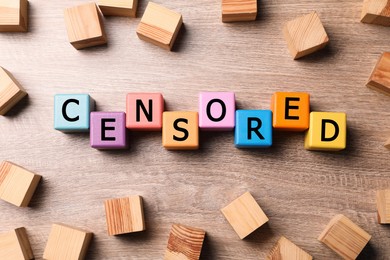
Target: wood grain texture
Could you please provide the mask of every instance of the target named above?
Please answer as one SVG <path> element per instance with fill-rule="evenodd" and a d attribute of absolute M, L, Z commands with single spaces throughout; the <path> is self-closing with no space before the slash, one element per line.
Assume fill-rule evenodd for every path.
<path fill-rule="evenodd" d="M 266 259 L 269 260 L 313 260 L 312 256 L 296 245 L 285 237 L 281 237 L 275 245 L 271 250 Z"/>
<path fill-rule="evenodd" d="M 390 96 L 390 52 L 384 52 L 380 57 L 372 72 L 366 85 L 371 88 Z"/>
<path fill-rule="evenodd" d="M 28 0 L 0 0 L 0 32 L 27 32 L 28 28 Z"/>
<path fill-rule="evenodd" d="M 64 14 L 65 22 L 67 30 L 69 41 L 76 49 L 80 49 L 106 44 L 107 40 L 103 22 L 103 16 L 100 10 L 95 3 L 87 3 L 81 5 L 70 7 L 65 9 Z"/>
<path fill-rule="evenodd" d="M 164 260 L 198 260 L 200 257 L 202 248 L 206 233 L 204 230 L 178 224 L 173 224 L 171 230 L 168 241 L 167 249 L 165 253 Z"/>
<path fill-rule="evenodd" d="M 290 52 L 294 59 L 298 59 L 302 57 L 315 52 L 323 48 L 328 44 L 329 40 L 328 36 L 325 30 L 317 13 L 312 11 L 311 13 L 297 18 L 286 23 L 283 29 L 283 32 Z"/>
<path fill-rule="evenodd" d="M 93 236 L 93 233 L 77 228 L 62 224 L 53 224 L 51 230 L 45 249 L 43 256 L 43 259 L 50 260 L 83 260 L 85 257 L 91 240 Z"/>
<path fill-rule="evenodd" d="M 144 40 L 163 48 L 169 50 L 171 50 L 179 32 L 183 22 L 183 19 L 181 14 L 169 9 L 165 7 L 152 2 L 149 2 L 147 7 L 143 15 L 140 23 L 137 29 L 137 34 L 140 39 Z"/>
<path fill-rule="evenodd" d="M 0 199 L 6 201 L 19 207 L 27 207 L 41 179 L 40 175 L 33 173 L 17 165 L 7 161 L 3 161 L 0 165 Z"/>
<path fill-rule="evenodd" d="M 377 203 L 378 217 L 378 223 L 383 224 L 390 224 L 390 189 L 386 189 L 388 190 L 381 190 L 377 191 L 376 196 Z"/>
<path fill-rule="evenodd" d="M 12 75 L 12 74 L 5 69 L 1 67 L 0 68 L 0 115 L 4 115 L 24 97 L 28 94 L 26 92 L 24 89 L 17 81 Z"/>
<path fill-rule="evenodd" d="M 26 229 L 23 227 L 21 227 L 3 234 L 0 234 L 0 259 L 5 260 L 27 260 L 34 259 L 34 257 L 27 235 Z"/>
<path fill-rule="evenodd" d="M 360 253 L 372 237 L 369 234 L 345 216 L 340 214 L 332 218 L 331 220 L 319 237 L 318 240 L 322 242 L 337 253 L 344 259 L 349 259 L 353 260 L 357 258 Z"/>
<path fill-rule="evenodd" d="M 144 215 L 143 211 L 142 196 L 133 196 L 129 197 L 116 199 L 106 200 L 105 203 L 106 218 L 108 230 L 108 235 L 116 235 L 134 232 L 137 232 L 145 230 Z"/>
<path fill-rule="evenodd" d="M 364 0 L 363 5 L 361 16 L 361 22 L 365 23 L 382 25 L 385 26 L 390 26 L 390 0 Z"/>
<path fill-rule="evenodd" d="M 334 215 L 343 213 L 374 237 L 361 254 L 362 259 L 389 259 L 389 226 L 377 224 L 375 191 L 390 188 L 389 150 L 382 145 L 390 136 L 390 97 L 367 88 L 365 84 L 380 55 L 390 49 L 390 36 L 388 27 L 364 25 L 359 20 L 363 1 L 345 0 L 259 1 L 259 20 L 248 23 L 221 23 L 221 1 L 197 1 L 169 0 L 156 2 L 181 13 L 185 20 L 184 30 L 179 35 L 171 53 L 139 40 L 135 33 L 141 18 L 106 17 L 105 26 L 110 43 L 106 45 L 77 51 L 68 43 L 63 15 L 64 8 L 81 4 L 82 0 L 52 1 L 30 0 L 30 31 L 25 34 L 0 34 L 0 64 L 12 73 L 29 94 L 4 117 L 0 117 L 0 159 L 14 162 L 42 175 L 43 179 L 28 208 L 21 209 L 0 200 L 0 233 L 6 232 L 20 226 L 26 227 L 36 259 L 41 260 L 52 222 L 67 223 L 93 231 L 95 235 L 87 255 L 88 260 L 113 259 L 147 260 L 163 258 L 172 222 L 201 228 L 208 233 L 202 251 L 202 259 L 235 260 L 244 257 L 248 260 L 263 259 L 283 234 L 318 260 L 337 259 L 337 255 L 317 240 L 318 235 Z M 161 146 L 161 132 L 129 132 L 130 149 L 120 151 L 100 151 L 90 148 L 88 134 L 64 134 L 53 129 L 54 95 L 58 93 L 90 93 L 100 111 L 125 111 L 127 92 L 158 92 L 164 95 L 167 111 L 197 111 L 199 91 L 235 91 L 238 109 L 269 109 L 272 94 L 277 91 L 309 92 L 311 99 L 311 110 L 318 111 L 346 112 L 348 117 L 347 148 L 337 153 L 306 151 L 303 147 L 303 133 L 275 132 L 273 147 L 266 149 L 235 149 L 233 142 L 233 132 L 200 132 L 200 149 L 195 151 L 168 151 Z M 325 49 L 296 61 L 292 60 L 281 30 L 286 22 L 314 10 L 318 12 L 332 41 Z M 108 237 L 103 203 L 105 199 L 125 197 L 131 194 L 143 195 L 147 231 L 116 237 Z M 241 242 L 219 210 L 249 189 L 271 220 L 267 224 Z M 138 14 L 142 16 L 147 3 L 140 0 Z"/>
<path fill-rule="evenodd" d="M 115 16 L 123 16 L 136 17 L 137 8 L 138 4 L 138 0 L 99 0 L 98 3 L 100 9 L 104 15 Z"/>
<path fill-rule="evenodd" d="M 257 0 L 222 0 L 222 22 L 228 22 L 249 21 L 253 21 L 256 19 L 257 13 Z"/>

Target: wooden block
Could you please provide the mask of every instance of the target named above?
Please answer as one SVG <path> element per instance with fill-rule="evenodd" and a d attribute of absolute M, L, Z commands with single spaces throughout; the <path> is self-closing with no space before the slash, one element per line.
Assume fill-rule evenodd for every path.
<path fill-rule="evenodd" d="M 272 146 L 273 139 L 272 130 L 272 110 L 236 110 L 236 120 L 235 135 L 234 140 L 236 148 L 266 148 Z"/>
<path fill-rule="evenodd" d="M 8 71 L 1 67 L 0 68 L 0 115 L 4 115 L 15 105 L 24 97 L 28 94 L 25 91 L 12 75 L 12 74 L 8 72 Z"/>
<path fill-rule="evenodd" d="M 65 9 L 65 19 L 66 25 L 69 41 L 76 49 L 81 49 L 94 46 L 106 44 L 107 42 L 106 34 L 104 28 L 103 21 L 103 17 L 99 9 L 95 3 L 89 3 Z"/>
<path fill-rule="evenodd" d="M 345 113 L 331 112 L 310 112 L 310 125 L 308 131 L 306 131 L 304 144 L 306 150 L 331 151 L 337 151 L 342 150 L 346 148 L 346 143 L 347 121 Z"/>
<path fill-rule="evenodd" d="M 126 127 L 126 114 L 123 112 L 90 112 L 90 141 L 91 147 L 98 149 L 126 149 L 128 146 L 128 141 Z"/>
<path fill-rule="evenodd" d="M 384 145 L 386 147 L 384 148 L 390 149 L 390 138 L 389 138 Z"/>
<path fill-rule="evenodd" d="M 161 93 L 128 93 L 126 100 L 126 128 L 133 130 L 144 130 L 161 131 L 162 127 L 162 114 L 164 110 L 164 101 L 163 97 Z"/>
<path fill-rule="evenodd" d="M 136 17 L 137 8 L 138 4 L 138 0 L 98 0 L 98 4 L 102 12 L 105 16 L 123 16 Z"/>
<path fill-rule="evenodd" d="M 286 238 L 282 236 L 272 249 L 267 256 L 266 260 L 310 260 L 314 258 L 309 254 L 296 245 Z"/>
<path fill-rule="evenodd" d="M 21 227 L 4 234 L 0 234 L 0 260 L 27 260 L 34 259 L 33 253 L 30 244 L 25 228 Z"/>
<path fill-rule="evenodd" d="M 54 98 L 54 129 L 65 132 L 82 132 L 89 131 L 90 125 L 90 112 L 95 108 L 95 103 L 93 99 L 87 94 L 57 94 Z"/>
<path fill-rule="evenodd" d="M 377 203 L 378 223 L 383 224 L 390 224 L 390 189 L 388 190 L 381 190 L 377 191 L 376 196 Z"/>
<path fill-rule="evenodd" d="M 310 97 L 308 93 L 296 92 L 277 92 L 273 94 L 271 101 L 271 109 L 273 113 L 273 127 L 275 130 L 294 131 L 303 131 L 308 129 L 309 127 L 310 101 Z"/>
<path fill-rule="evenodd" d="M 235 126 L 235 92 L 200 92 L 199 97 L 199 129 L 212 131 L 214 130 L 219 131 L 233 130 Z"/>
<path fill-rule="evenodd" d="M 0 32 L 28 32 L 28 0 L 0 0 Z"/>
<path fill-rule="evenodd" d="M 163 115 L 162 143 L 165 148 L 169 150 L 194 150 L 199 148 L 199 139 L 198 116 L 198 112 L 183 112 L 164 112 Z"/>
<path fill-rule="evenodd" d="M 346 217 L 341 214 L 335 216 L 329 223 L 324 230 L 317 239 L 326 245 L 338 254 L 345 259 L 356 259 L 357 257 L 372 237 L 370 235 Z"/>
<path fill-rule="evenodd" d="M 149 2 L 139 25 L 137 29 L 137 34 L 139 38 L 168 50 L 171 50 L 183 22 L 182 15 L 178 13 L 156 4 L 152 2 Z"/>
<path fill-rule="evenodd" d="M 142 196 L 132 196 L 130 197 L 115 199 L 106 200 L 105 203 L 106 220 L 107 222 L 108 232 L 109 236 L 142 231 L 146 230 L 145 229 L 144 216 L 142 200 Z"/>
<path fill-rule="evenodd" d="M 226 22 L 247 21 L 252 21 L 256 20 L 257 12 L 257 0 L 222 0 L 222 22 Z"/>
<path fill-rule="evenodd" d="M 374 24 L 386 26 L 390 26 L 390 2 L 387 0 L 365 0 L 363 3 L 363 7 L 361 17 L 361 22 L 364 23 Z"/>
<path fill-rule="evenodd" d="M 53 224 L 44 253 L 43 258 L 47 260 L 81 260 L 85 258 L 91 240 L 93 236 L 93 233 L 77 228 L 72 227 L 62 224 Z"/>
<path fill-rule="evenodd" d="M 246 192 L 221 210 L 223 214 L 228 221 L 241 239 L 243 239 L 250 234 L 267 222 L 268 222 L 268 218 L 255 200 L 249 192 Z"/>
<path fill-rule="evenodd" d="M 390 95 L 390 52 L 386 52 L 382 54 L 373 70 L 366 86 L 388 95 Z"/>
<path fill-rule="evenodd" d="M 7 161 L 3 161 L 0 166 L 0 198 L 3 200 L 15 205 L 19 207 L 27 207 L 32 197 L 41 178 L 41 176 L 33 173 L 17 165 Z"/>
<path fill-rule="evenodd" d="M 283 29 L 283 33 L 288 45 L 289 50 L 294 59 L 297 59 L 317 51 L 325 47 L 328 43 L 329 39 L 323 26 L 317 13 L 313 12 L 309 14 L 295 19 L 288 22 Z"/>
<path fill-rule="evenodd" d="M 178 224 L 173 224 L 171 230 L 166 251 L 164 258 L 164 260 L 198 260 L 200 256 L 206 232 L 201 229 L 190 227 Z"/>

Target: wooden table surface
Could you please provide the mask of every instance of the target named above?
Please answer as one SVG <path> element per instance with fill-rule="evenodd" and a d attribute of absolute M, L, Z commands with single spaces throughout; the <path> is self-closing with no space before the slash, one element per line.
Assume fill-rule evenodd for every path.
<path fill-rule="evenodd" d="M 155 2 L 182 13 L 185 24 L 172 53 L 138 39 L 135 32 L 140 19 L 111 17 L 104 19 L 109 45 L 77 51 L 67 41 L 63 12 L 64 8 L 83 3 L 79 0 L 58 1 L 30 0 L 29 33 L 0 33 L 0 65 L 9 70 L 30 94 L 5 117 L 0 118 L 0 160 L 9 160 L 42 175 L 43 180 L 37 190 L 29 208 L 18 208 L 5 202 L 0 202 L 0 233 L 21 226 L 26 227 L 36 259 L 41 260 L 52 222 L 60 222 L 91 230 L 95 235 L 86 259 L 162 259 L 172 222 L 206 229 L 207 234 L 202 259 L 263 259 L 280 236 L 284 235 L 318 259 L 338 259 L 337 255 L 318 241 L 317 237 L 335 214 L 344 214 L 372 235 L 372 239 L 361 255 L 361 259 L 390 259 L 390 227 L 377 224 L 376 215 L 375 190 L 390 187 L 390 152 L 382 146 L 390 135 L 390 98 L 367 88 L 365 84 L 380 54 L 390 50 L 390 28 L 359 23 L 362 4 L 360 0 L 344 0 L 259 1 L 259 14 L 256 22 L 221 24 L 220 1 L 199 0 L 193 1 L 172 0 Z M 233 144 L 233 132 L 201 132 L 199 151 L 167 151 L 162 146 L 160 132 L 130 133 L 130 148 L 122 151 L 99 151 L 89 147 L 89 134 L 65 134 L 53 129 L 53 96 L 58 93 L 88 93 L 96 100 L 99 111 L 125 111 L 125 95 L 130 92 L 161 92 L 164 96 L 167 110 L 182 110 L 197 111 L 199 91 L 235 91 L 238 109 L 269 109 L 272 94 L 277 91 L 303 91 L 311 93 L 311 110 L 347 112 L 348 138 L 347 149 L 341 152 L 320 152 L 306 151 L 303 146 L 303 133 L 274 133 L 274 146 L 267 149 L 236 149 Z M 298 61 L 291 60 L 282 32 L 284 22 L 312 11 L 317 10 L 330 38 L 330 44 L 326 49 Z M 145 232 L 113 237 L 107 235 L 103 200 L 122 196 L 142 195 L 144 199 L 146 226 Z M 240 240 L 219 210 L 246 191 L 250 191 L 269 217 L 270 222 L 244 240 Z M 148 1 L 140 0 L 138 17 L 142 16 Z"/>

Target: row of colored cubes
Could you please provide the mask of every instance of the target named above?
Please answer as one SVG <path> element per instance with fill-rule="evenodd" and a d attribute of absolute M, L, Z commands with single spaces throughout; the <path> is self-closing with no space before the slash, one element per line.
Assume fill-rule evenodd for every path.
<path fill-rule="evenodd" d="M 182 149 L 197 149 L 199 145 L 199 129 L 211 131 L 223 131 L 235 129 L 235 145 L 239 148 L 255 148 L 271 146 L 273 139 L 272 135 L 273 129 L 285 131 L 306 131 L 305 148 L 309 150 L 343 150 L 346 146 L 346 114 L 331 112 L 310 112 L 310 94 L 298 92 L 277 92 L 272 96 L 271 105 L 271 110 L 236 110 L 235 103 L 235 94 L 231 92 L 201 92 L 199 96 L 199 112 L 172 111 L 164 112 L 164 99 L 160 93 L 128 93 L 126 103 L 126 112 L 92 112 L 94 108 L 94 100 L 87 94 L 60 94 L 55 96 L 55 129 L 66 132 L 77 131 L 90 131 L 91 147 L 99 149 L 122 149 L 128 147 L 128 143 L 126 129 L 144 131 L 162 131 L 162 143 L 165 148 L 177 150 Z"/>

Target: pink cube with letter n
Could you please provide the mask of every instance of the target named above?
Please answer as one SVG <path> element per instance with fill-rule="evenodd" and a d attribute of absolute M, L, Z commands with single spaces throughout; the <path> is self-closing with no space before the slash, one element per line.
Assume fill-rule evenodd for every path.
<path fill-rule="evenodd" d="M 133 130 L 141 130 L 160 131 L 162 127 L 162 114 L 164 110 L 164 100 L 162 94 L 158 93 L 128 93 L 126 100 L 126 128 Z"/>
<path fill-rule="evenodd" d="M 235 126 L 235 92 L 200 92 L 199 97 L 199 125 L 200 129 L 204 130 L 208 130 L 223 131 L 232 130 Z"/>

